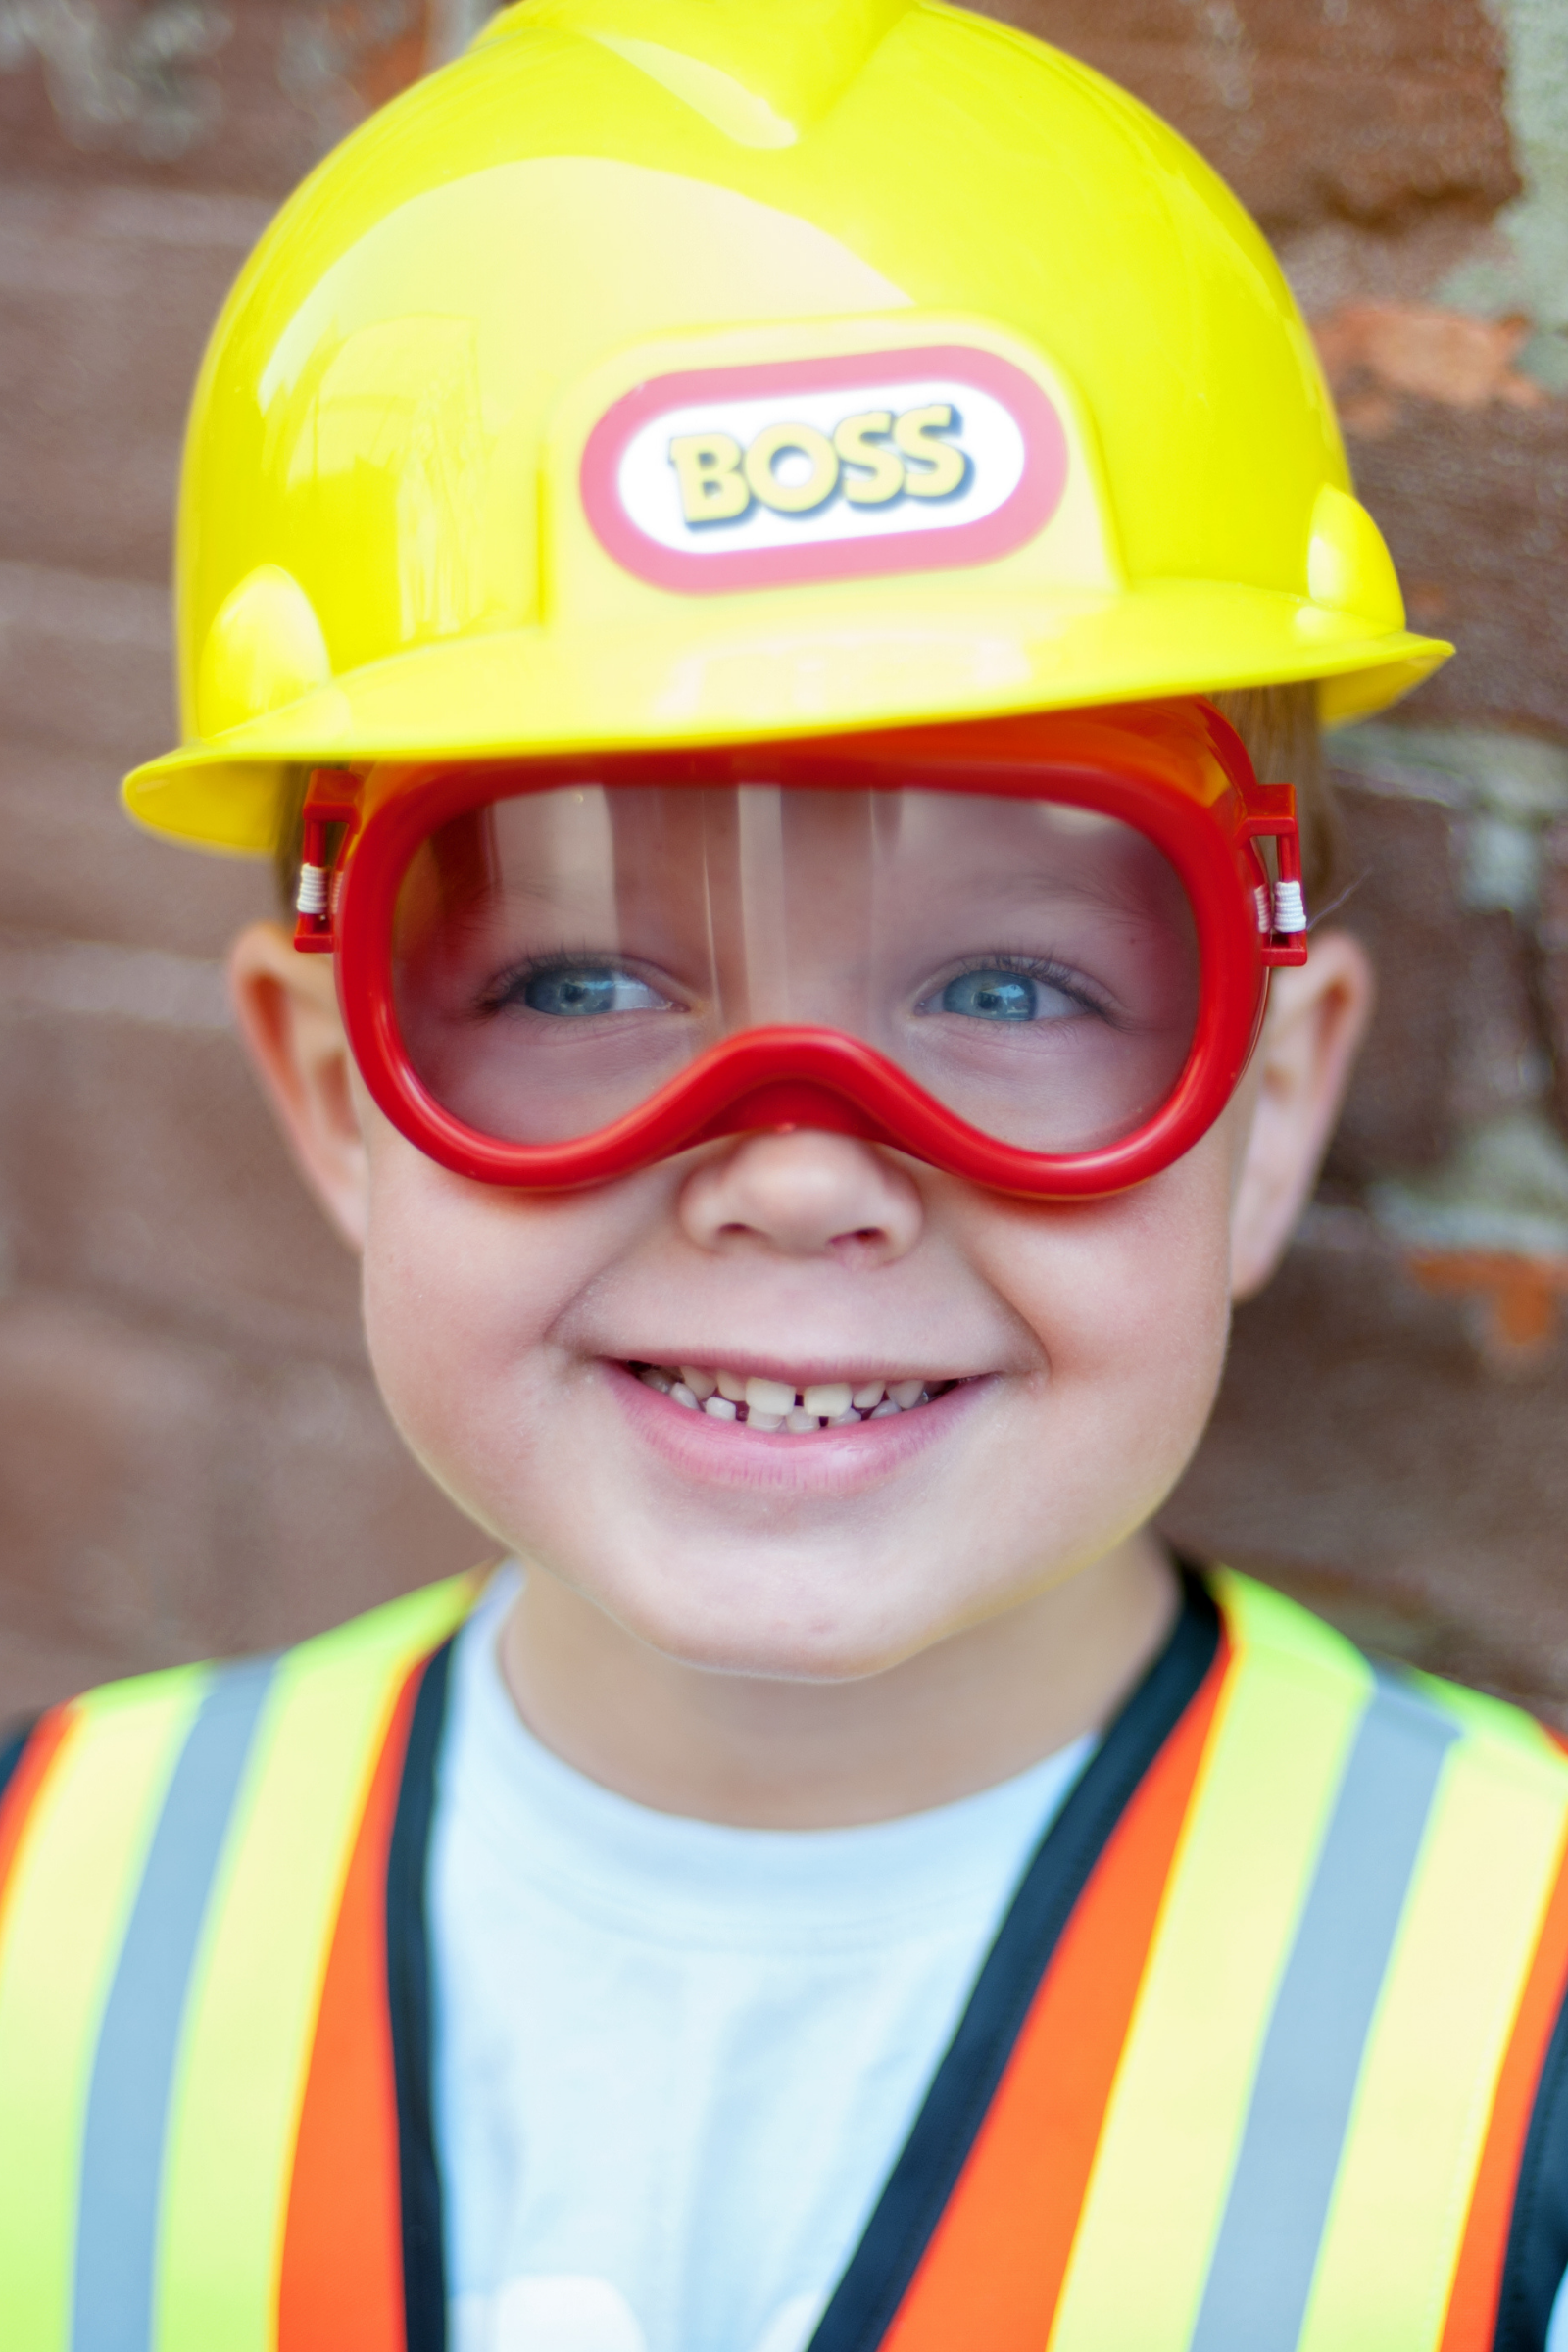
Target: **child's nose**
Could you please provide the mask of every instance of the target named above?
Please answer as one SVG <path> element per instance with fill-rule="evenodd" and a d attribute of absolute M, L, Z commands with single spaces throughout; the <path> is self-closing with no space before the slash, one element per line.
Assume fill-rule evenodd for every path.
<path fill-rule="evenodd" d="M 919 1238 L 924 1214 L 920 1193 L 911 1179 L 872 1145 L 816 1129 L 748 1136 L 695 1169 L 682 1187 L 677 1211 L 686 1234 L 702 1248 L 717 1251 L 760 1247 L 794 1258 L 830 1255 L 843 1261 L 875 1265 L 902 1257 Z"/>

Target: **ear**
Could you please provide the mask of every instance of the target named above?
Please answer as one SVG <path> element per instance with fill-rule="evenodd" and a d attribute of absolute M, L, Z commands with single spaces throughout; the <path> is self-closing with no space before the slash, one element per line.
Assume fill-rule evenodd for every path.
<path fill-rule="evenodd" d="M 338 1009 L 332 958 L 297 954 L 284 928 L 273 922 L 257 922 L 236 938 L 228 959 L 230 988 L 242 1039 L 301 1173 L 345 1241 L 357 1250 L 364 1247 L 368 1205 L 368 1161 L 363 1130 L 354 1100 L 351 1059 Z"/>
<path fill-rule="evenodd" d="M 1307 965 L 1275 971 L 1268 1013 L 1247 1085 L 1253 1108 L 1241 1154 L 1232 1214 L 1232 1293 L 1239 1300 L 1256 1293 L 1272 1274 L 1304 1206 L 1331 1136 L 1375 1000 L 1372 965 L 1361 943 L 1344 931 L 1313 937 Z"/>

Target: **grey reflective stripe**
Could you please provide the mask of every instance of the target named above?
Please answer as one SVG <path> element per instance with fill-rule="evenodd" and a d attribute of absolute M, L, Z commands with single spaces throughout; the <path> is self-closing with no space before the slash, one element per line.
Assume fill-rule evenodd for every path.
<path fill-rule="evenodd" d="M 202 1700 L 171 1778 L 108 1996 L 94 2059 L 84 2130 L 74 2267 L 72 2352 L 147 2352 L 151 2343 L 165 2136 L 186 1994 L 215 1872 L 276 1661 L 267 1658 L 218 1669 Z"/>
<path fill-rule="evenodd" d="M 1365 2043 L 1446 1752 L 1458 1736 L 1457 1724 L 1409 1690 L 1381 1677 L 1352 1745 L 1267 2031 L 1244 2134 L 1189 2352 L 1293 2352 L 1300 2332 Z"/>

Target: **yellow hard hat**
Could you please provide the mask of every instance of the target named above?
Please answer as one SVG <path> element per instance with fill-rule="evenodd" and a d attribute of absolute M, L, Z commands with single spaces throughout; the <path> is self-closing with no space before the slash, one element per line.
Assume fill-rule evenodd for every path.
<path fill-rule="evenodd" d="M 143 823 L 219 849 L 270 849 L 290 768 L 772 737 L 1317 679 L 1327 720 L 1376 710 L 1421 679 L 1450 649 L 1407 632 L 1391 558 L 1358 502 L 1308 334 L 1264 239 L 1203 161 L 1145 108 L 1083 65 L 1010 28 L 929 0 L 530 0 L 497 18 L 466 57 L 406 93 L 328 157 L 263 238 L 218 323 L 195 397 L 182 489 L 177 591 L 184 745 L 131 774 L 125 801 Z"/>

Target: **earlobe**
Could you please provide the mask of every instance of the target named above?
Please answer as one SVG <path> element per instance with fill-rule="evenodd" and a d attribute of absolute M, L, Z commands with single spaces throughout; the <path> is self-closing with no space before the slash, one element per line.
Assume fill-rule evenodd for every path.
<path fill-rule="evenodd" d="M 1332 932 L 1313 939 L 1307 966 L 1275 973 L 1266 1024 L 1247 1085 L 1253 1105 L 1241 1152 L 1232 1213 L 1232 1295 L 1241 1300 L 1260 1290 L 1274 1271 L 1309 1196 L 1330 1140 L 1374 1004 L 1375 982 L 1369 958 L 1360 942 L 1348 933 Z"/>
<path fill-rule="evenodd" d="M 368 1162 L 363 1129 L 354 1099 L 350 1054 L 338 1011 L 331 959 L 299 956 L 281 925 L 262 921 L 247 927 L 232 944 L 228 965 L 230 988 L 240 1033 L 250 1058 L 302 1175 L 346 1242 L 356 1250 L 364 1247 L 368 1200 Z"/>

